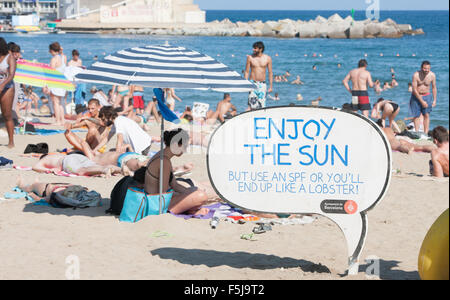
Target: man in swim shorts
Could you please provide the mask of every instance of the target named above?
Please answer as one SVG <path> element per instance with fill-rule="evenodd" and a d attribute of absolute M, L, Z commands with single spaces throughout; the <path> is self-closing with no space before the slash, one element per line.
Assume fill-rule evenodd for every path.
<path fill-rule="evenodd" d="M 345 87 L 352 95 L 352 109 L 355 111 L 362 111 L 364 116 L 369 117 L 369 112 L 371 109 L 370 101 L 368 91 L 368 87 L 373 88 L 374 84 L 370 72 L 366 70 L 368 65 L 367 60 L 363 59 L 358 62 L 358 68 L 351 70 L 345 78 L 344 77 L 343 83 Z M 349 86 L 349 81 L 353 82 L 352 83 L 352 90 Z"/>
<path fill-rule="evenodd" d="M 421 70 L 416 72 L 413 76 L 413 80 L 412 84 L 413 90 L 410 101 L 410 112 L 414 122 L 415 128 L 420 128 L 420 117 L 423 116 L 424 133 L 428 134 L 430 122 L 430 118 L 429 117 L 432 110 L 436 105 L 437 99 L 437 93 L 436 78 L 435 74 L 431 70 L 431 65 L 429 61 L 424 61 L 421 66 Z M 432 95 L 430 92 L 430 85 L 432 88 Z"/>
<path fill-rule="evenodd" d="M 137 114 L 141 115 L 143 112 L 145 107 L 144 96 L 144 88 L 140 86 L 131 85 L 131 92 L 133 96 L 133 107 L 136 111 Z"/>
<path fill-rule="evenodd" d="M 273 81 L 272 60 L 270 56 L 264 54 L 265 47 L 262 42 L 256 42 L 253 46 L 253 55 L 247 55 L 247 61 L 244 76 L 247 80 L 249 79 L 257 88 L 249 93 L 248 102 L 248 110 L 253 110 L 267 107 L 266 106 L 266 94 L 272 92 L 273 88 Z M 269 74 L 269 89 L 267 89 L 266 76 L 267 70 Z"/>

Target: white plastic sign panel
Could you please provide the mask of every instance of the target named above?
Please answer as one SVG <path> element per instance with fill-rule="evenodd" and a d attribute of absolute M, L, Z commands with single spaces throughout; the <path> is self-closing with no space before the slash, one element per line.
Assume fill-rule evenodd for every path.
<path fill-rule="evenodd" d="M 206 118 L 210 105 L 206 103 L 196 102 L 194 102 L 193 107 L 192 113 L 194 118 Z"/>
<path fill-rule="evenodd" d="M 381 129 L 372 121 L 358 114 L 325 107 L 305 107 L 293 106 L 270 108 L 246 113 L 239 115 L 220 126 L 211 137 L 207 158 L 209 177 L 214 188 L 220 197 L 235 206 L 256 212 L 290 214 L 301 214 L 308 213 L 324 215 L 334 221 L 341 229 L 346 237 L 349 254 L 349 274 L 357 272 L 359 256 L 362 250 L 367 232 L 367 223 L 366 212 L 374 207 L 384 197 L 390 183 L 392 164 L 392 153 L 387 139 Z"/>

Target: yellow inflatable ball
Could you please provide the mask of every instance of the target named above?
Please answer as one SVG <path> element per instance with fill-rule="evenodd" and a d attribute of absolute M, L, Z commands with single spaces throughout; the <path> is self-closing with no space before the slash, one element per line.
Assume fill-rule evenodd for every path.
<path fill-rule="evenodd" d="M 418 269 L 421 280 L 449 280 L 449 210 L 447 209 L 435 222 L 427 233 L 420 250 L 418 262 Z"/>

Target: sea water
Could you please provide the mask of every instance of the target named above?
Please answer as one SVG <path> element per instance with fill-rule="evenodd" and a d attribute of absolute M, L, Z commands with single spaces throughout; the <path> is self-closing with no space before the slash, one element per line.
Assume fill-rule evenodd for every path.
<path fill-rule="evenodd" d="M 322 106 L 340 107 L 351 100 L 350 95 L 343 85 L 342 80 L 350 70 L 356 67 L 359 60 L 365 57 L 369 64 L 368 68 L 374 80 L 379 79 L 382 84 L 391 81 L 391 67 L 400 86 L 377 95 L 371 88 L 369 92 L 372 105 L 380 97 L 396 101 L 401 107 L 398 119 L 408 117 L 408 108 L 410 97 L 408 86 L 415 71 L 419 70 L 422 61 L 429 60 L 436 75 L 438 92 L 437 106 L 431 114 L 431 128 L 440 124 L 448 128 L 449 120 L 449 11 L 380 11 L 380 21 L 390 18 L 400 24 L 411 24 L 414 29 L 423 28 L 425 35 L 407 36 L 397 39 L 373 39 L 351 40 L 319 39 L 286 39 L 259 37 L 220 37 L 168 36 L 68 34 L 52 35 L 1 34 L 8 42 L 12 41 L 18 43 L 24 51 L 23 55 L 25 59 L 48 63 L 51 57 L 47 50 L 50 43 L 59 41 L 70 61 L 72 49 L 78 49 L 85 66 L 91 66 L 96 55 L 100 60 L 105 56 L 125 48 L 149 45 L 160 45 L 167 41 L 172 45 L 182 46 L 209 55 L 240 73 L 245 69 L 246 56 L 252 54 L 252 46 L 254 42 L 261 40 L 266 44 L 266 53 L 272 57 L 274 74 L 280 75 L 290 71 L 292 82 L 299 74 L 304 84 L 300 86 L 287 83 L 274 83 L 274 93 L 278 93 L 281 101 L 267 100 L 267 106 L 280 106 L 292 103 L 303 105 L 320 96 Z M 272 20 L 291 19 L 311 20 L 320 15 L 327 18 L 337 12 L 344 18 L 351 13 L 346 11 L 207 11 L 207 21 L 220 20 L 228 17 L 231 21 Z M 182 99 L 182 103 L 176 102 L 176 110 L 183 111 L 186 105 L 192 106 L 194 102 L 202 102 L 210 104 L 210 109 L 215 109 L 218 101 L 222 99 L 222 94 L 210 91 L 176 90 L 176 94 Z M 240 113 L 247 109 L 247 93 L 231 93 L 232 101 Z M 355 13 L 355 20 L 366 19 L 364 10 Z M 150 100 L 153 92 L 149 87 L 145 92 L 145 100 Z M 111 86 L 97 86 L 107 92 Z M 296 100 L 299 93 L 304 97 L 303 101 Z M 314 65 L 318 68 L 313 70 Z"/>

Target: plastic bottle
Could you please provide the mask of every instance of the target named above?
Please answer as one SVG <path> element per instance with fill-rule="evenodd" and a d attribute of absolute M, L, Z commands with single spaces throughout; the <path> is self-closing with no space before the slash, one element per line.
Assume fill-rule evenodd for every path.
<path fill-rule="evenodd" d="M 214 216 L 211 221 L 210 224 L 210 225 L 212 229 L 216 229 L 220 220 L 220 218 L 216 216 Z"/>

